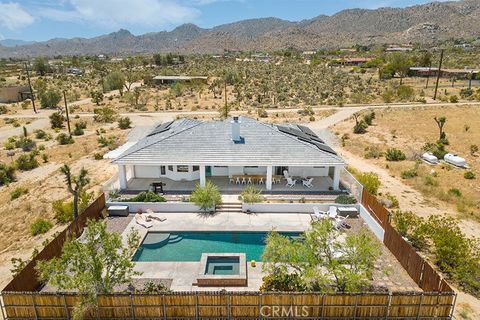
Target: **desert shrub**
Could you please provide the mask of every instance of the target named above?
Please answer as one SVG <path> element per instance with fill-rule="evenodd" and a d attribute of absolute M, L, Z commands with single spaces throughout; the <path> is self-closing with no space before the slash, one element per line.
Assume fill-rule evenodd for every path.
<path fill-rule="evenodd" d="M 474 144 L 470 145 L 470 153 L 472 156 L 476 156 L 475 155 L 479 150 L 479 149 L 478 145 Z"/>
<path fill-rule="evenodd" d="M 17 187 L 10 193 L 11 199 L 12 200 L 16 199 L 22 196 L 23 195 L 28 194 L 29 191 L 28 188 L 22 187 Z"/>
<path fill-rule="evenodd" d="M 15 179 L 15 168 L 16 167 L 1 163 L 0 164 L 0 186 L 8 184 L 14 181 Z"/>
<path fill-rule="evenodd" d="M 6 114 L 8 111 L 7 107 L 3 105 L 0 105 L 0 115 L 2 114 Z"/>
<path fill-rule="evenodd" d="M 266 108 L 257 108 L 257 113 L 258 117 L 263 118 L 267 118 L 268 116 L 268 114 L 266 110 L 264 109 Z"/>
<path fill-rule="evenodd" d="M 150 191 L 146 192 L 142 192 L 132 198 L 123 200 L 123 201 L 128 202 L 166 202 L 166 199 L 162 196 Z"/>
<path fill-rule="evenodd" d="M 402 85 L 397 88 L 397 96 L 399 100 L 404 101 L 411 101 L 413 100 L 415 96 L 415 92 L 413 88 L 411 86 L 407 85 Z"/>
<path fill-rule="evenodd" d="M 32 152 L 28 154 L 23 154 L 19 156 L 16 160 L 16 168 L 22 171 L 29 171 L 38 167 L 39 165 L 38 161 L 36 159 L 35 154 Z"/>
<path fill-rule="evenodd" d="M 73 201 L 69 201 L 65 202 L 61 200 L 57 200 L 52 203 L 52 207 L 56 220 L 61 223 L 66 223 L 72 221 L 74 216 L 73 213 Z M 79 195 L 78 206 L 80 213 L 88 207 L 94 196 L 93 191 L 92 193 L 82 190 Z"/>
<path fill-rule="evenodd" d="M 156 294 L 163 293 L 169 291 L 169 289 L 161 282 L 149 281 L 145 283 L 142 289 L 143 290 L 138 290 L 135 292 L 139 293 L 152 294 Z"/>
<path fill-rule="evenodd" d="M 400 176 L 404 179 L 410 179 L 415 177 L 418 176 L 418 172 L 416 168 L 412 168 L 412 169 L 405 170 L 401 172 Z"/>
<path fill-rule="evenodd" d="M 62 113 L 63 112 L 58 111 L 50 115 L 50 120 L 51 128 L 54 129 L 59 129 L 63 128 L 63 124 L 65 121 L 66 120 Z"/>
<path fill-rule="evenodd" d="M 36 148 L 36 142 L 29 138 L 25 137 L 22 137 L 14 143 L 16 148 L 20 148 L 25 152 L 29 152 Z"/>
<path fill-rule="evenodd" d="M 364 155 L 365 159 L 369 159 L 373 158 L 376 159 L 380 158 L 383 154 L 383 153 L 379 147 L 375 145 L 374 146 L 370 146 L 365 148 L 365 153 Z"/>
<path fill-rule="evenodd" d="M 464 173 L 464 178 L 470 180 L 472 180 L 476 178 L 476 177 L 475 173 L 471 171 L 468 171 Z"/>
<path fill-rule="evenodd" d="M 113 123 L 117 117 L 118 115 L 116 111 L 112 108 L 107 106 L 103 107 L 94 109 L 94 119 L 96 122 L 107 123 Z"/>
<path fill-rule="evenodd" d="M 128 129 L 131 127 L 131 121 L 129 117 L 120 117 L 118 120 L 118 127 L 123 130 Z"/>
<path fill-rule="evenodd" d="M 61 100 L 61 95 L 58 91 L 50 89 L 46 91 L 40 95 L 40 103 L 43 108 L 53 108 L 57 106 Z"/>
<path fill-rule="evenodd" d="M 353 131 L 355 134 L 362 134 L 366 133 L 368 127 L 367 123 L 363 120 L 362 120 L 355 124 Z"/>
<path fill-rule="evenodd" d="M 103 153 L 97 152 L 95 153 L 94 154 L 94 159 L 97 160 L 102 160 L 104 155 Z"/>
<path fill-rule="evenodd" d="M 381 184 L 380 180 L 377 174 L 376 174 L 372 172 L 366 172 L 368 173 L 363 173 L 356 176 L 357 180 L 362 184 L 367 191 L 373 195 L 376 195 Z"/>
<path fill-rule="evenodd" d="M 456 197 L 460 197 L 462 196 L 462 192 L 457 188 L 451 188 L 448 190 L 448 194 Z"/>
<path fill-rule="evenodd" d="M 363 119 L 368 126 L 372 125 L 372 123 L 375 118 L 375 113 L 376 112 L 372 111 L 363 116 Z"/>
<path fill-rule="evenodd" d="M 47 133 L 43 130 L 39 129 L 34 131 L 35 135 L 35 138 L 38 139 L 45 139 L 47 137 Z"/>
<path fill-rule="evenodd" d="M 337 196 L 337 198 L 335 199 L 335 203 L 340 204 L 355 204 L 357 201 L 354 196 L 344 194 Z"/>
<path fill-rule="evenodd" d="M 449 101 L 452 103 L 458 103 L 459 101 L 458 97 L 456 95 L 452 95 L 451 97 L 450 95 Z"/>
<path fill-rule="evenodd" d="M 241 200 L 245 203 L 251 204 L 254 203 L 258 203 L 263 201 L 263 197 L 261 194 L 261 190 L 253 185 L 249 185 L 243 189 L 240 195 Z"/>
<path fill-rule="evenodd" d="M 438 182 L 435 178 L 434 176 L 429 175 L 424 177 L 424 184 L 427 186 L 431 186 L 435 187 L 438 186 Z"/>
<path fill-rule="evenodd" d="M 390 202 L 389 208 L 399 208 L 399 202 L 397 198 L 393 195 L 389 193 L 386 193 L 385 195 L 385 199 L 389 202 Z"/>
<path fill-rule="evenodd" d="M 32 223 L 31 228 L 31 234 L 34 236 L 41 234 L 43 234 L 50 230 L 53 226 L 53 224 L 49 221 L 42 218 L 38 218 Z"/>
<path fill-rule="evenodd" d="M 97 141 L 100 147 L 108 147 L 110 151 L 111 150 L 115 149 L 118 145 L 117 137 L 113 136 L 106 137 L 102 135 L 97 138 Z"/>
<path fill-rule="evenodd" d="M 465 99 L 466 98 L 471 97 L 473 94 L 474 93 L 472 89 L 468 88 L 465 88 L 460 90 L 460 96 Z"/>
<path fill-rule="evenodd" d="M 207 180 L 205 187 L 201 187 L 198 183 L 191 195 L 190 200 L 191 201 L 201 208 L 200 209 L 205 211 L 210 210 L 214 210 L 217 205 L 221 204 L 221 195 L 217 186 L 211 182 Z"/>
<path fill-rule="evenodd" d="M 406 159 L 406 156 L 403 151 L 400 150 L 395 148 L 388 148 L 385 154 L 386 161 L 402 161 Z"/>
<path fill-rule="evenodd" d="M 404 237 L 408 239 L 415 248 L 421 249 L 425 248 L 427 244 L 427 236 L 426 231 L 425 221 L 414 213 L 410 211 L 396 211 L 392 213 L 392 221 L 393 225 L 398 232 Z"/>
<path fill-rule="evenodd" d="M 73 144 L 74 142 L 73 138 L 69 135 L 65 133 L 60 133 L 56 138 L 57 142 L 61 145 Z"/>
<path fill-rule="evenodd" d="M 74 129 L 72 133 L 73 135 L 78 136 L 84 135 L 84 131 L 83 127 L 81 123 L 75 123 L 75 125 Z"/>

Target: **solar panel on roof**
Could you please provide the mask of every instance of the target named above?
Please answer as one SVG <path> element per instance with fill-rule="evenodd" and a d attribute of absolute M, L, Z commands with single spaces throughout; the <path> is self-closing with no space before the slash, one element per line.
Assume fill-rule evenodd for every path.
<path fill-rule="evenodd" d="M 148 136 L 152 136 L 166 131 L 169 130 L 169 129 L 171 125 L 174 121 L 170 121 L 161 124 L 156 127 Z"/>
<path fill-rule="evenodd" d="M 337 155 L 337 154 L 333 149 L 326 145 L 321 143 L 313 143 L 317 148 L 321 150 L 332 154 Z"/>
<path fill-rule="evenodd" d="M 298 138 L 310 139 L 310 137 L 306 134 L 299 130 L 291 128 L 284 127 L 282 126 L 278 126 L 278 129 L 282 132 L 292 135 Z"/>
<path fill-rule="evenodd" d="M 309 128 L 305 126 L 301 125 L 297 125 L 297 126 L 300 130 L 306 134 L 307 134 L 313 137 L 317 137 L 318 138 L 317 134 L 314 133 L 316 132 L 314 132 Z"/>

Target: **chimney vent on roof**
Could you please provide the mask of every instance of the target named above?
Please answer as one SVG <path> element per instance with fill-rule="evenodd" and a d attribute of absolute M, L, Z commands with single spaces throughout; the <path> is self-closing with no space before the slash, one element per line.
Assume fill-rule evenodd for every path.
<path fill-rule="evenodd" d="M 238 142 L 242 141 L 242 139 L 240 135 L 240 128 L 241 122 L 239 116 L 234 116 L 232 122 L 231 120 L 232 130 L 232 139 L 234 142 Z"/>

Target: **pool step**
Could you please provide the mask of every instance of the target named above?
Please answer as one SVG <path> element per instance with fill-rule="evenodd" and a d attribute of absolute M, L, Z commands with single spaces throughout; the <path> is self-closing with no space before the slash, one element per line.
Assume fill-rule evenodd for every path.
<path fill-rule="evenodd" d="M 168 243 L 169 244 L 175 243 L 179 242 L 183 240 L 183 237 L 178 235 L 175 236 L 171 237 L 170 236 Z"/>
<path fill-rule="evenodd" d="M 216 212 L 236 212 L 241 213 L 242 211 L 242 204 L 240 203 L 223 203 L 220 205 L 216 206 Z"/>

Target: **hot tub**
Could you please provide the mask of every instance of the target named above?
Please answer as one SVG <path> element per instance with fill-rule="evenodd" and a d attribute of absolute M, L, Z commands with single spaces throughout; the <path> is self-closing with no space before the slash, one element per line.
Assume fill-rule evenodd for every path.
<path fill-rule="evenodd" d="M 200 263 L 199 273 L 197 279 L 197 286 L 247 286 L 246 259 L 245 253 L 203 253 Z"/>

